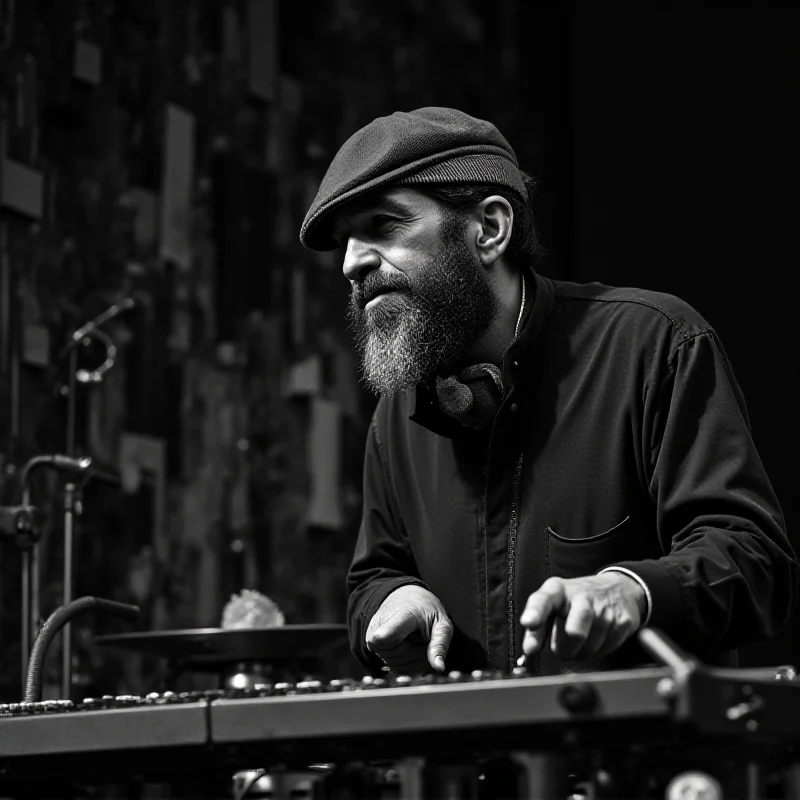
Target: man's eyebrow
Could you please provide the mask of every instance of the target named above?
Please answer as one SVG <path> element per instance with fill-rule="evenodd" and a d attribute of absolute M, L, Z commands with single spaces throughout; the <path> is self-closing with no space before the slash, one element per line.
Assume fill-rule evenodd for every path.
<path fill-rule="evenodd" d="M 382 210 L 387 211 L 401 215 L 406 215 L 410 213 L 410 208 L 405 204 L 403 202 L 390 197 L 385 197 L 378 200 L 374 205 L 372 210 Z"/>
<path fill-rule="evenodd" d="M 370 202 L 365 202 L 346 216 L 334 223 L 332 229 L 332 236 L 337 242 L 341 233 L 341 229 L 353 220 L 362 215 L 367 215 L 372 213 L 387 212 L 393 213 L 399 216 L 407 216 L 411 213 L 411 209 L 401 201 L 390 197 L 382 197 Z"/>

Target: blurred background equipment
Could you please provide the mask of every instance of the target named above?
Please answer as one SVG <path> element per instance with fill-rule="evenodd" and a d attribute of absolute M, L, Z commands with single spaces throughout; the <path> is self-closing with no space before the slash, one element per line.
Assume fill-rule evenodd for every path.
<path fill-rule="evenodd" d="M 77 459 L 69 455 L 55 454 L 35 456 L 28 460 L 22 467 L 20 474 L 21 498 L 24 505 L 31 505 L 31 477 L 36 470 L 42 467 L 47 467 L 66 473 L 68 477 L 64 485 L 64 501 L 63 505 L 65 540 L 64 554 L 65 552 L 64 575 L 72 575 L 71 549 L 66 546 L 66 533 L 72 531 L 75 506 L 76 481 L 84 475 L 91 464 L 91 459 L 87 457 Z M 33 543 L 30 554 L 23 553 L 22 596 L 22 627 L 21 640 L 22 674 L 24 681 L 31 648 L 31 642 L 38 632 L 40 621 L 40 566 L 38 536 L 37 541 Z M 62 692 L 69 689 L 68 673 L 64 673 L 62 680 Z M 62 597 L 63 603 L 71 602 L 66 589 Z M 69 647 L 65 644 L 64 652 L 69 653 Z M 69 586 L 65 579 L 64 586 Z"/>
<path fill-rule="evenodd" d="M 95 638 L 94 643 L 146 654 L 166 659 L 171 663 L 169 674 L 173 680 L 181 673 L 195 671 L 218 673 L 222 686 L 228 688 L 250 688 L 267 680 L 301 680 L 306 676 L 320 677 L 332 672 L 330 662 L 340 662 L 343 650 L 348 646 L 346 626 L 342 624 L 303 624 L 267 628 L 239 629 L 196 629 L 114 634 Z"/>
<path fill-rule="evenodd" d="M 299 681 L 310 675 L 320 677 L 343 665 L 342 655 L 347 660 L 347 627 L 343 624 L 305 624 L 285 625 L 283 613 L 269 597 L 257 591 L 246 589 L 232 596 L 223 609 L 221 628 L 134 632 L 96 637 L 92 643 L 152 655 L 169 661 L 168 679 L 173 681 L 184 672 L 217 672 L 222 688 L 240 689 L 251 688 L 266 681 Z"/>
<path fill-rule="evenodd" d="M 76 461 L 77 388 L 78 384 L 96 385 L 102 382 L 106 374 L 116 363 L 117 350 L 111 339 L 100 327 L 135 305 L 133 299 L 127 297 L 112 305 L 74 331 L 60 354 L 61 359 L 68 354 L 68 384 L 60 391 L 67 396 L 65 455 L 51 456 L 53 465 L 63 469 L 72 469 L 76 474 L 75 478 L 69 476 L 64 484 L 63 558 L 62 605 L 68 608 L 73 599 L 75 517 L 79 516 L 82 508 L 81 493 L 83 486 L 90 476 L 86 471 L 91 464 L 91 459 L 86 457 Z M 72 692 L 72 649 L 71 626 L 68 620 L 63 626 L 62 642 L 61 697 L 70 700 Z M 79 347 L 89 338 L 99 339 L 105 349 L 105 355 L 101 364 L 90 370 L 79 367 L 78 357 Z M 35 610 L 38 618 L 39 592 L 39 564 L 37 558 L 35 566 Z M 25 474 L 23 469 L 23 486 Z"/>
<path fill-rule="evenodd" d="M 384 685 L 341 678 L 359 669 L 346 652 L 344 578 L 360 519 L 363 444 L 374 401 L 361 390 L 344 315 L 349 290 L 337 254 L 305 251 L 296 240 L 300 221 L 333 154 L 350 134 L 378 115 L 430 105 L 449 105 L 496 123 L 540 185 L 534 206 L 547 256 L 540 271 L 555 278 L 640 286 L 676 294 L 698 307 L 720 333 L 748 402 L 754 437 L 785 512 L 794 547 L 800 551 L 795 458 L 798 447 L 795 310 L 786 268 L 798 260 L 800 92 L 799 9 L 641 2 L 632 4 L 552 0 L 405 2 L 277 0 L 141 0 L 0 0 L 0 687 L 0 756 L 27 770 L 42 757 L 55 776 L 107 765 L 122 770 L 177 765 L 228 769 L 223 785 L 201 785 L 206 795 L 235 796 L 290 792 L 289 779 L 263 755 L 236 756 L 271 734 L 278 752 L 301 741 L 307 757 L 321 741 L 313 726 L 339 719 L 348 754 L 375 743 L 424 695 L 444 721 L 426 732 L 437 746 L 462 745 L 464 696 L 474 697 L 492 738 L 496 713 L 535 709 L 522 723 L 572 747 L 589 720 L 560 706 L 560 681 L 525 688 L 489 677 L 450 676 L 440 685 L 394 685 L 396 701 L 384 705 Z M 707 677 L 701 669 L 672 695 L 661 678 L 588 679 L 568 696 L 601 698 L 600 727 L 619 711 L 622 732 L 669 719 L 667 745 L 685 722 L 733 726 L 728 762 L 742 797 L 756 796 L 760 730 L 782 765 L 795 758 L 770 710 L 795 701 L 746 678 Z M 504 757 L 499 762 L 457 764 L 447 771 L 406 759 L 386 769 L 299 771 L 296 791 L 395 796 L 402 790 L 478 797 L 479 775 L 531 774 L 531 761 Z M 18 706 L 32 642 L 43 619 L 70 599 L 90 594 L 141 608 L 137 633 L 117 617 L 75 618 L 42 668 L 42 705 Z M 800 662 L 797 616 L 778 638 L 743 649 L 741 662 L 751 668 Z M 592 792 L 613 796 L 619 774 L 644 784 L 636 749 L 609 755 L 612 771 L 593 765 Z M 718 791 L 713 778 L 675 769 L 659 792 Z M 269 598 L 282 616 L 265 627 L 252 627 L 260 604 L 248 590 Z M 232 709 L 246 712 L 252 741 L 230 741 Z M 703 706 L 697 687 L 736 695 L 730 706 Z M 667 772 L 681 760 L 660 739 L 658 754 Z M 396 754 L 421 742 L 415 729 Z M 210 743 L 222 760 L 204 763 Z M 288 727 L 272 726 L 278 708 Z M 225 606 L 235 592 L 245 606 Z"/>
<path fill-rule="evenodd" d="M 275 602 L 262 593 L 248 589 L 243 589 L 240 593 L 232 595 L 224 607 L 222 613 L 221 627 L 225 629 L 246 628 L 269 628 L 284 625 L 285 618 L 283 613 Z"/>
<path fill-rule="evenodd" d="M 647 2 L 634 8 L 578 2 L 505 2 L 494 8 L 466 0 L 381 6 L 362 0 L 316 4 L 275 0 L 163 3 L 9 2 L 0 3 L 0 186 L 0 502 L 19 503 L 21 465 L 40 454 L 66 451 L 64 424 L 72 403 L 74 450 L 119 482 L 89 482 L 77 500 L 85 506 L 65 551 L 59 475 L 36 471 L 29 488 L 47 518 L 38 547 L 44 612 L 62 602 L 69 550 L 75 563 L 71 594 L 94 593 L 141 605 L 144 628 L 182 630 L 215 626 L 226 597 L 246 586 L 275 597 L 290 623 L 340 623 L 345 603 L 343 579 L 358 525 L 363 443 L 374 400 L 361 391 L 344 315 L 348 292 L 336 255 L 307 252 L 297 242 L 298 224 L 330 159 L 345 137 L 377 115 L 425 105 L 450 105 L 494 121 L 516 148 L 521 164 L 540 180 L 535 211 L 548 256 L 540 269 L 552 277 L 643 286 L 677 294 L 700 308 L 720 332 L 748 400 L 754 434 L 793 531 L 796 485 L 785 443 L 796 435 L 790 348 L 753 349 L 754 338 L 721 286 L 739 290 L 740 276 L 795 261 L 796 172 L 791 143 L 798 139 L 796 11 L 681 7 Z M 82 691 L 99 679 L 107 691 L 143 689 L 159 668 L 145 656 L 124 659 L 110 649 L 91 649 L 92 632 L 78 619 L 67 660 Z M 772 291 L 772 280 L 747 281 L 748 310 L 765 341 L 794 342 L 787 293 Z M 21 645 L 17 619 L 0 614 L 0 697 L 15 698 Z M 745 663 L 793 662 L 794 623 L 779 639 L 744 652 Z M 2 609 L 21 597 L 19 570 L 4 560 Z M 62 694 L 55 672 L 44 683 L 53 696 Z M 68 341 L 77 370 L 58 359 Z M 117 364 L 94 382 L 112 352 Z M 119 632 L 111 619 L 100 633 Z"/>
<path fill-rule="evenodd" d="M 31 621 L 34 604 L 32 598 L 36 560 L 35 555 L 38 541 L 40 537 L 42 523 L 40 511 L 29 504 L 13 507 L 0 507 L 0 542 L 15 542 L 20 552 L 21 582 L 20 625 L 21 630 L 20 637 L 22 661 L 20 671 L 23 695 L 25 690 L 25 680 L 31 643 L 32 631 Z"/>

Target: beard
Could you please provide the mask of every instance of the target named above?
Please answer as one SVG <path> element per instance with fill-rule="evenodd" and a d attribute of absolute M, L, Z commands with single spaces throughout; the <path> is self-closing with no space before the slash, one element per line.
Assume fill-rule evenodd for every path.
<path fill-rule="evenodd" d="M 467 246 L 463 216 L 449 209 L 444 209 L 441 223 L 441 245 L 436 253 L 416 265 L 413 282 L 403 273 L 383 274 L 378 269 L 368 275 L 363 286 L 354 288 L 346 311 L 359 359 L 362 384 L 373 394 L 391 396 L 425 382 L 438 373 L 449 373 L 466 362 L 470 353 L 498 316 L 500 307 L 480 260 Z M 363 297 L 377 290 L 393 290 L 368 310 L 364 308 Z"/>

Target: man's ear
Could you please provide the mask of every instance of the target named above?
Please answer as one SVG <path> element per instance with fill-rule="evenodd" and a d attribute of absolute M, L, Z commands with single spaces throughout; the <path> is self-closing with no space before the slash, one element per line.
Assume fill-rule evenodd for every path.
<path fill-rule="evenodd" d="M 484 199 L 475 209 L 475 217 L 477 224 L 477 234 L 475 242 L 478 256 L 485 266 L 489 266 L 498 260 L 504 253 L 509 243 L 513 227 L 514 217 L 512 208 L 507 199 L 499 195 L 493 195 Z"/>

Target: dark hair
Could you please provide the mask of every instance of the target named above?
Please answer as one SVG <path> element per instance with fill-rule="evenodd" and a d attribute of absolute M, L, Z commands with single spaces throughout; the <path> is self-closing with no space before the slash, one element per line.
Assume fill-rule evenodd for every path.
<path fill-rule="evenodd" d="M 511 206 L 514 217 L 510 240 L 505 254 L 510 265 L 519 271 L 526 266 L 534 265 L 543 254 L 543 250 L 539 242 L 535 227 L 531 200 L 537 184 L 533 177 L 523 172 L 522 174 L 528 198 L 524 199 L 514 190 L 507 187 L 494 184 L 418 184 L 413 187 L 419 191 L 433 198 L 445 206 L 457 211 L 467 211 L 472 209 L 488 196 L 498 194 L 506 198 Z"/>

